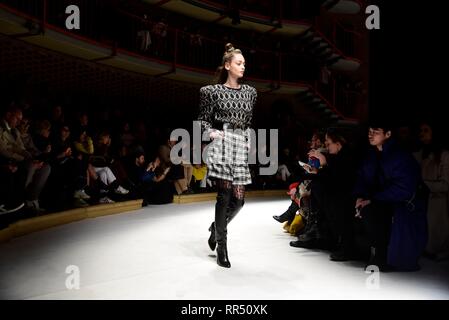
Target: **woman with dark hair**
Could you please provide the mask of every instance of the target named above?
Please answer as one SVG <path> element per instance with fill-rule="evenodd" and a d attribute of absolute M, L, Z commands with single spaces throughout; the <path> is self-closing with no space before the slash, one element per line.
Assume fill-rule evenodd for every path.
<path fill-rule="evenodd" d="M 428 212 L 427 216 L 428 222 L 428 241 L 426 249 L 426 253 L 432 258 L 441 259 L 449 257 L 449 158 L 449 151 L 444 148 L 437 126 L 427 120 L 420 124 L 419 131 L 419 139 L 422 144 L 422 149 L 414 154 L 421 166 L 421 172 L 424 182 L 429 189 L 430 193 L 428 205 Z"/>
<path fill-rule="evenodd" d="M 343 134 L 338 129 L 329 129 L 325 136 L 325 144 L 328 154 L 323 154 L 320 150 L 312 149 L 308 155 L 319 160 L 320 168 L 314 168 L 308 164 L 303 167 L 310 173 L 316 177 L 311 176 L 312 214 L 307 222 L 309 233 L 300 236 L 298 241 L 292 242 L 290 246 L 311 248 L 316 247 L 323 247 L 333 250 L 329 258 L 334 261 L 345 261 L 353 258 L 354 254 L 353 205 L 352 191 L 355 180 L 356 166 L 353 155 Z"/>
<path fill-rule="evenodd" d="M 205 86 L 200 89 L 200 112 L 198 118 L 201 122 L 201 126 L 207 137 L 214 141 L 207 148 L 207 158 L 208 176 L 214 180 L 217 188 L 217 201 L 215 207 L 215 220 L 208 229 L 211 233 L 208 243 L 212 251 L 217 247 L 217 264 L 228 269 L 231 265 L 228 258 L 227 247 L 227 225 L 236 215 L 244 205 L 245 186 L 251 183 L 251 177 L 248 165 L 248 156 L 250 144 L 249 128 L 251 124 L 253 110 L 257 96 L 256 89 L 248 85 L 240 83 L 245 71 L 245 60 L 240 50 L 235 48 L 228 42 L 222 61 L 222 65 L 217 70 L 216 84 Z"/>

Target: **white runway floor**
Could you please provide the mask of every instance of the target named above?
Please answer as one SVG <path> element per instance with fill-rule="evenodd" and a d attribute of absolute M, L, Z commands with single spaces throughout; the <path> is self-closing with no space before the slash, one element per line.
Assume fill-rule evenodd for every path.
<path fill-rule="evenodd" d="M 283 232 L 280 224 L 273 220 L 272 215 L 282 213 L 289 206 L 289 200 L 257 199 L 248 199 L 245 206 L 229 227 L 228 240 L 229 255 L 232 265 L 230 269 L 219 268 L 215 261 L 215 254 L 207 246 L 208 228 L 213 217 L 214 202 L 152 206 L 137 211 L 76 222 L 20 237 L 0 245 L 0 299 L 147 299 L 238 300 L 242 299 L 261 300 L 341 299 L 449 299 L 449 262 L 421 261 L 422 270 L 418 272 L 380 274 L 377 288 L 374 277 L 364 272 L 362 263 L 352 262 L 330 262 L 326 252 L 305 250 L 290 247 L 288 242 L 295 239 Z M 66 283 L 72 283 L 76 273 L 66 273 L 67 266 L 76 266 L 79 271 L 80 289 L 67 289 Z"/>

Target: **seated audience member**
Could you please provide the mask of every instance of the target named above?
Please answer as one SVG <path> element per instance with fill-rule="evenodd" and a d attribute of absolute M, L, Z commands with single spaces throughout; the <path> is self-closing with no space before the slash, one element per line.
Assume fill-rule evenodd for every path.
<path fill-rule="evenodd" d="M 157 158 L 152 162 L 147 165 L 145 159 L 145 154 L 141 150 L 136 152 L 135 157 L 135 161 L 130 166 L 128 172 L 130 179 L 134 183 L 136 190 L 136 195 L 143 198 L 143 206 L 150 204 L 163 204 L 172 202 L 173 198 L 173 193 L 171 189 L 171 183 L 166 179 L 167 175 L 170 170 L 169 166 L 162 171 L 159 158 Z"/>
<path fill-rule="evenodd" d="M 200 164 L 194 164 L 192 170 L 192 174 L 193 180 L 192 185 L 193 183 L 193 190 L 197 192 L 200 192 L 207 189 L 207 165 L 204 163 Z"/>
<path fill-rule="evenodd" d="M 313 149 L 309 152 L 309 157 L 313 157 L 319 160 L 320 168 L 313 168 L 309 165 L 305 165 L 307 171 L 316 176 L 312 177 L 311 188 L 311 204 L 312 210 L 317 210 L 318 214 L 313 220 L 309 218 L 309 222 L 317 227 L 317 233 L 312 238 L 306 233 L 300 236 L 298 241 L 290 243 L 294 247 L 310 247 L 323 246 L 332 250 L 330 259 L 334 261 L 343 261 L 351 259 L 354 253 L 354 233 L 353 226 L 354 222 L 352 190 L 353 190 L 356 168 L 351 150 L 341 132 L 335 129 L 329 129 L 325 136 L 325 143 L 328 154 L 326 155 L 317 150 Z"/>
<path fill-rule="evenodd" d="M 34 142 L 34 140 L 30 131 L 31 122 L 29 118 L 25 117 L 22 116 L 22 119 L 18 122 L 17 127 L 21 139 L 26 151 L 32 156 L 30 157 L 35 157 L 39 155 L 41 152 L 36 146 Z"/>
<path fill-rule="evenodd" d="M 117 181 L 116 177 L 103 159 L 102 163 L 91 163 L 94 155 L 94 146 L 92 138 L 88 136 L 85 127 L 82 127 L 76 136 L 78 138 L 74 143 L 76 149 L 79 155 L 81 160 L 86 162 L 89 174 L 89 180 L 94 189 L 98 189 L 104 194 L 110 191 L 120 195 L 126 195 L 129 191 L 121 186 Z M 114 201 L 106 196 L 104 196 L 99 199 L 99 203 L 113 203 Z"/>
<path fill-rule="evenodd" d="M 0 229 L 7 226 L 11 222 L 18 219 L 20 216 L 20 210 L 24 207 L 25 193 L 24 189 L 26 176 L 26 171 L 20 168 L 14 160 L 8 159 L 0 156 Z M 9 214 L 15 214 L 13 216 Z"/>
<path fill-rule="evenodd" d="M 89 194 L 87 194 L 85 189 L 87 186 L 88 179 L 87 174 L 87 164 L 74 155 L 75 155 L 72 148 L 72 142 L 70 138 L 70 128 L 66 125 L 61 125 L 58 135 L 56 132 L 52 142 L 52 157 L 51 161 L 53 170 L 51 177 L 55 188 L 60 188 L 57 192 L 61 194 L 61 201 L 60 205 L 64 207 L 68 203 L 69 203 L 76 207 L 85 207 L 89 205 L 86 201 L 91 198 Z"/>
<path fill-rule="evenodd" d="M 282 214 L 273 216 L 274 219 L 280 223 L 287 222 L 290 224 L 294 219 L 295 215 L 299 208 L 296 202 L 292 201 L 288 209 Z M 312 135 L 310 142 L 310 150 L 317 150 L 323 153 L 325 152 L 324 143 L 324 134 L 317 132 Z M 301 172 L 295 175 L 299 181 L 301 176 L 304 180 L 305 172 Z M 316 160 L 309 159 L 309 163 L 316 168 Z M 303 171 L 305 170 L 302 167 L 301 169 Z M 318 165 L 319 168 L 319 162 Z"/>
<path fill-rule="evenodd" d="M 292 221 L 288 221 L 284 224 L 283 228 L 293 236 L 298 236 L 300 232 L 304 229 L 306 222 L 310 215 L 310 199 L 311 195 L 309 187 L 311 180 L 306 180 L 301 182 L 297 182 L 290 185 L 288 194 L 293 202 L 297 203 L 298 209 Z"/>
<path fill-rule="evenodd" d="M 415 153 L 415 157 L 421 165 L 421 171 L 424 182 L 429 189 L 430 195 L 429 194 L 427 215 L 428 223 L 428 240 L 425 254 L 431 258 L 440 260 L 449 258 L 449 151 L 443 147 L 442 135 L 439 126 L 428 121 L 425 121 L 420 124 L 419 133 L 419 139 L 422 145 L 421 149 Z"/>
<path fill-rule="evenodd" d="M 171 181 L 173 181 L 177 194 L 190 194 L 191 192 L 188 187 L 187 183 L 187 179 L 185 175 L 185 167 L 181 164 L 173 164 L 170 158 L 171 149 L 177 144 L 177 139 L 168 139 L 166 144 L 159 146 L 158 157 L 161 162 L 161 167 L 163 171 L 168 167 L 172 168 L 171 169 L 167 178 Z"/>
<path fill-rule="evenodd" d="M 91 164 L 95 167 L 109 167 L 114 175 L 115 175 L 119 184 L 123 186 L 128 182 L 128 177 L 126 171 L 123 166 L 122 161 L 118 153 L 113 150 L 111 137 L 109 131 L 102 131 L 98 136 L 94 149 L 94 153 L 90 160 Z"/>
<path fill-rule="evenodd" d="M 132 132 L 130 124 L 128 121 L 125 121 L 122 126 L 119 135 L 119 143 L 121 148 L 124 147 L 128 148 L 128 149 L 132 147 L 136 139 Z"/>
<path fill-rule="evenodd" d="M 38 158 L 34 158 L 32 154 L 26 149 L 21 138 L 21 134 L 17 128 L 18 123 L 20 123 L 23 117 L 22 110 L 15 106 L 10 106 L 4 114 L 0 123 L 0 155 L 6 159 L 15 161 L 20 168 L 26 171 L 25 190 L 25 203 L 28 210 L 33 213 L 39 214 L 44 211 L 40 206 L 39 201 L 39 197 L 46 183 L 51 171 L 50 165 L 46 163 Z"/>
<path fill-rule="evenodd" d="M 368 133 L 369 142 L 372 147 L 367 154 L 360 169 L 355 189 L 356 200 L 355 207 L 357 211 L 356 216 L 361 218 L 366 229 L 371 248 L 371 256 L 367 266 L 377 266 L 380 271 L 388 271 L 392 269 L 413 271 L 419 269 L 418 260 L 425 247 L 427 239 L 426 210 L 426 200 L 427 196 L 422 184 L 420 168 L 417 162 L 410 153 L 399 148 L 392 136 L 392 127 L 382 121 L 371 123 Z"/>
<path fill-rule="evenodd" d="M 66 125 L 64 111 L 61 105 L 57 104 L 56 105 L 52 107 L 49 118 L 50 118 L 51 127 L 51 131 L 50 138 L 53 140 L 58 136 L 60 132 L 62 127 Z"/>
<path fill-rule="evenodd" d="M 36 129 L 35 133 L 32 138 L 35 146 L 38 149 L 40 158 L 48 160 L 50 158 L 50 154 L 52 150 L 52 144 L 50 139 L 51 127 L 50 122 L 46 120 L 42 120 L 37 122 Z"/>

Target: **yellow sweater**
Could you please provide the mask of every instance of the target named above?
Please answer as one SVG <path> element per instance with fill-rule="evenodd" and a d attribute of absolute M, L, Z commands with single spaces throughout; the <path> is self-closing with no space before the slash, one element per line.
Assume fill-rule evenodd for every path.
<path fill-rule="evenodd" d="M 203 180 L 207 173 L 207 167 L 204 163 L 202 166 L 198 168 L 194 166 L 193 165 L 193 170 L 192 174 L 195 180 L 195 181 L 199 181 Z"/>
<path fill-rule="evenodd" d="M 94 152 L 94 148 L 92 139 L 89 137 L 87 137 L 87 140 L 85 144 L 77 141 L 75 142 L 74 143 L 76 150 L 82 153 L 92 155 Z"/>

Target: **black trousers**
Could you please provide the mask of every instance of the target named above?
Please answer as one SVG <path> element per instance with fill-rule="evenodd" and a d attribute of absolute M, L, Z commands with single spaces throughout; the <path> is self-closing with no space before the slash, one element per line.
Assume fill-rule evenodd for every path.
<path fill-rule="evenodd" d="M 351 197 L 349 197 L 346 195 L 341 194 L 339 195 L 333 195 L 330 197 L 329 210 L 327 214 L 331 232 L 333 237 L 337 240 L 337 246 L 338 246 L 344 249 L 352 249 L 354 245 L 354 233 L 355 215 L 354 202 Z"/>
<path fill-rule="evenodd" d="M 350 250 L 354 247 L 354 226 L 355 222 L 354 218 L 355 212 L 353 204 L 354 202 L 351 196 L 348 196 L 349 192 L 342 191 L 338 192 L 329 188 L 321 181 L 312 181 L 312 209 L 317 211 L 318 227 L 321 237 L 327 240 L 331 248 L 338 248 Z"/>
<path fill-rule="evenodd" d="M 380 248 L 386 249 L 389 243 L 391 232 L 392 220 L 394 209 L 392 205 L 384 202 L 379 202 L 375 201 L 364 207 L 361 211 L 362 219 L 365 231 L 366 231 L 369 243 L 371 247 Z"/>
<path fill-rule="evenodd" d="M 281 216 L 287 218 L 288 223 L 290 223 L 294 220 L 296 212 L 300 209 L 299 208 L 298 204 L 294 201 L 292 201 L 289 207 Z"/>
<path fill-rule="evenodd" d="M 5 205 L 6 208 L 14 208 L 23 203 L 25 198 L 25 182 L 27 177 L 27 173 L 24 167 L 19 166 L 17 172 L 12 172 L 6 167 L 0 167 L 0 205 Z"/>
<path fill-rule="evenodd" d="M 320 238 L 329 242 L 335 242 L 331 238 L 331 233 L 328 219 L 328 215 L 325 213 L 329 211 L 329 196 L 322 182 L 318 180 L 312 180 L 311 187 L 311 212 L 313 212 L 313 218 L 315 220 Z M 312 219 L 308 220 L 312 221 Z"/>

